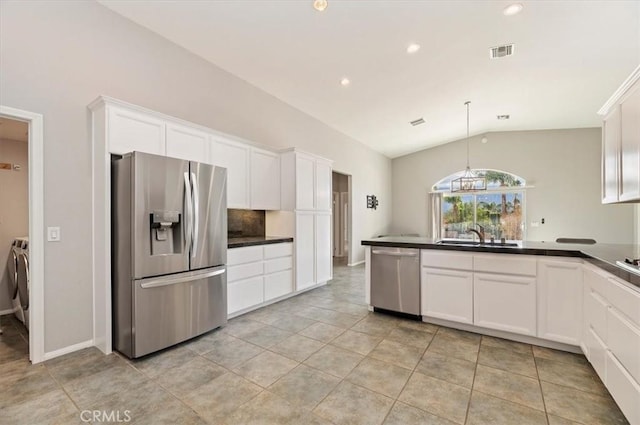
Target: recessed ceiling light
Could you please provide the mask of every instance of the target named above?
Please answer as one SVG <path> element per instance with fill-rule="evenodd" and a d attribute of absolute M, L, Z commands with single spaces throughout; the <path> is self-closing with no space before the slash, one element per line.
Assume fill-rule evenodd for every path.
<path fill-rule="evenodd" d="M 506 16 L 512 16 L 517 14 L 522 11 L 523 7 L 523 5 L 519 3 L 515 3 L 508 6 L 503 9 L 503 14 Z"/>
<path fill-rule="evenodd" d="M 412 54 L 417 52 L 420 48 L 421 47 L 419 44 L 415 43 L 410 43 L 412 44 L 409 44 L 406 50 L 408 54 Z"/>
<path fill-rule="evenodd" d="M 344 86 L 349 86 L 351 82 L 350 81 L 348 78 L 344 77 L 343 77 L 340 82 L 341 85 Z"/>
<path fill-rule="evenodd" d="M 326 0 L 314 0 L 313 5 L 314 9 L 321 12 L 325 10 L 328 6 L 328 1 Z"/>
<path fill-rule="evenodd" d="M 510 119 L 510 115 L 506 114 L 502 115 L 497 115 L 497 119 L 500 120 L 506 120 Z"/>

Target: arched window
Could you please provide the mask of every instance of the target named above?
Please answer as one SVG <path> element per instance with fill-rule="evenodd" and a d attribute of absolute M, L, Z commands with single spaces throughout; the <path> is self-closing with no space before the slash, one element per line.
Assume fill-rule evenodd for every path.
<path fill-rule="evenodd" d="M 480 191 L 451 193 L 451 181 L 463 175 L 464 170 L 446 177 L 437 182 L 432 188 L 431 198 L 430 219 L 432 230 L 432 237 L 436 238 L 459 239 L 476 239 L 476 235 L 468 230 L 477 229 L 479 224 L 484 229 L 486 242 L 493 238 L 497 241 L 504 239 L 508 241 L 520 241 L 524 239 L 525 223 L 525 179 L 514 174 L 498 170 L 481 169 L 473 171 L 476 176 L 484 176 L 487 181 L 487 189 Z"/>

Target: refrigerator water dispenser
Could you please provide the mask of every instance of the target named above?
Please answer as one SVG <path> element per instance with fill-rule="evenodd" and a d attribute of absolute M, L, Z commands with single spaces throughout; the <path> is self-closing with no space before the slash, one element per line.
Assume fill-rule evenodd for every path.
<path fill-rule="evenodd" d="M 177 211 L 155 211 L 150 214 L 151 240 L 151 255 L 162 255 L 180 253 L 182 252 L 182 247 L 181 214 Z"/>

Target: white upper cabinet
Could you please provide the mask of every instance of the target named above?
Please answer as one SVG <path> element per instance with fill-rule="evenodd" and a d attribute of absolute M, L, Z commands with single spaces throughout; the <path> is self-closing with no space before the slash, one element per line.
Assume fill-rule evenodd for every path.
<path fill-rule="evenodd" d="M 620 168 L 620 177 L 621 175 L 619 198 L 620 201 L 631 201 L 640 199 L 640 82 L 637 82 L 629 91 L 622 100 L 620 104 L 620 124 L 621 138 L 620 147 L 621 151 Z"/>
<path fill-rule="evenodd" d="M 603 123 L 602 148 L 602 203 L 608 203 L 617 202 L 619 194 L 619 175 L 620 143 L 621 139 L 620 116 L 620 109 L 618 104 L 604 119 Z"/>
<path fill-rule="evenodd" d="M 620 87 L 600 110 L 598 113 L 603 116 L 602 155 L 602 203 L 623 202 L 634 202 L 640 200 L 640 65 Z"/>
<path fill-rule="evenodd" d="M 577 346 L 580 345 L 582 332 L 583 312 L 583 275 L 582 262 L 578 260 L 573 261 L 569 259 L 551 260 L 546 259 L 538 261 L 538 337 Z"/>
<path fill-rule="evenodd" d="M 108 117 L 106 128 L 107 134 L 107 149 L 109 153 L 120 154 L 136 151 L 160 155 L 166 155 L 166 149 L 165 139 L 166 133 L 166 126 L 165 121 L 145 114 L 112 105 L 107 105 Z"/>
<path fill-rule="evenodd" d="M 286 210 L 317 211 L 327 212 L 331 211 L 332 191 L 332 162 L 320 157 L 295 150 L 289 150 L 281 154 L 281 182 L 282 188 L 281 209 Z"/>
<path fill-rule="evenodd" d="M 202 131 L 188 127 L 172 123 L 168 123 L 166 127 L 166 156 L 193 161 L 209 163 L 209 135 Z"/>
<path fill-rule="evenodd" d="M 260 149 L 251 148 L 250 171 L 250 179 L 251 183 L 250 192 L 250 199 L 251 208 L 255 210 L 280 210 L 281 185 L 280 182 L 281 177 L 280 162 L 280 155 L 275 153 Z"/>
<path fill-rule="evenodd" d="M 318 160 L 315 166 L 315 173 L 316 177 L 315 186 L 315 198 L 316 202 L 315 209 L 322 211 L 330 211 L 332 206 L 332 168 L 330 163 L 324 161 Z"/>
<path fill-rule="evenodd" d="M 296 175 L 295 182 L 296 188 L 295 192 L 296 196 L 295 208 L 299 210 L 315 210 L 315 161 L 313 157 L 306 156 L 302 154 L 297 154 L 295 159 Z"/>
<path fill-rule="evenodd" d="M 209 163 L 227 168 L 227 202 L 228 208 L 246 209 L 250 209 L 250 146 L 224 139 L 220 137 L 214 137 L 211 144 L 210 157 Z"/>

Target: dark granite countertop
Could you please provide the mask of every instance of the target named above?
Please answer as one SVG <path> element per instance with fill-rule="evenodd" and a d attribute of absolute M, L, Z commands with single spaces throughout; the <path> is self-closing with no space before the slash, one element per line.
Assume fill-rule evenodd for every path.
<path fill-rule="evenodd" d="M 606 244 L 598 243 L 590 245 L 535 241 L 522 241 L 518 247 L 502 247 L 497 244 L 493 246 L 488 244 L 480 246 L 457 246 L 436 244 L 436 240 L 423 237 L 395 236 L 389 236 L 371 239 L 362 240 L 360 244 L 371 246 L 381 246 L 405 248 L 430 249 L 513 254 L 574 257 L 582 258 L 595 265 L 640 288 L 640 276 L 629 272 L 616 265 L 616 261 L 626 258 L 640 258 L 640 246 L 628 244 Z"/>
<path fill-rule="evenodd" d="M 267 236 L 259 236 L 257 237 L 251 237 L 229 238 L 228 241 L 228 248 L 234 248 L 250 246 L 272 244 L 280 243 L 293 242 L 293 237 Z"/>

